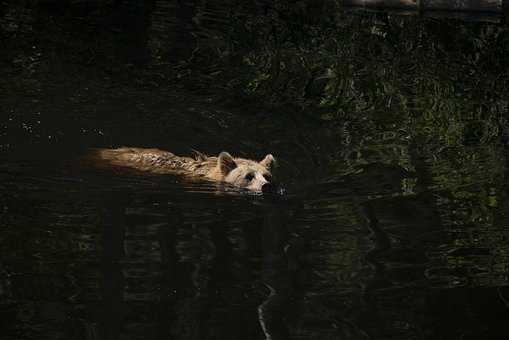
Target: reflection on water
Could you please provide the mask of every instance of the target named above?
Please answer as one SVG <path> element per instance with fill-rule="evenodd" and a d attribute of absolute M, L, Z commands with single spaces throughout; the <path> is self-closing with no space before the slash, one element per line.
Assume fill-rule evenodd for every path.
<path fill-rule="evenodd" d="M 505 25 L 374 15 L 344 15 L 327 1 L 274 2 L 190 1 L 107 1 L 33 2 L 0 1 L 0 70 L 0 317 L 1 339 L 501 339 L 506 337 L 509 294 L 507 109 L 509 32 Z M 269 152 L 276 155 L 280 164 L 277 175 L 288 190 L 282 197 L 256 196 L 219 190 L 215 185 L 186 182 L 170 176 L 153 176 L 87 169 L 76 161 L 88 148 L 123 146 L 156 147 L 187 156 L 192 148 L 214 155 L 223 150 L 242 157 L 257 159 Z"/>

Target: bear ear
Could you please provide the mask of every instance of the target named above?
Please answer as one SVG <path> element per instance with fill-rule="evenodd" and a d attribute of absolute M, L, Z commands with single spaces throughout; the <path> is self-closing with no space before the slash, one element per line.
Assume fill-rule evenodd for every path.
<path fill-rule="evenodd" d="M 196 161 L 206 161 L 208 157 L 204 154 L 194 149 L 191 149 L 192 152 L 194 156 Z"/>
<path fill-rule="evenodd" d="M 269 170 L 273 169 L 276 165 L 276 160 L 273 156 L 272 154 L 267 154 L 264 159 L 260 162 L 260 164 Z"/>
<path fill-rule="evenodd" d="M 217 165 L 222 175 L 226 175 L 227 174 L 237 167 L 237 165 L 234 160 L 232 156 L 227 152 L 224 152 L 224 151 L 219 154 L 217 162 Z"/>

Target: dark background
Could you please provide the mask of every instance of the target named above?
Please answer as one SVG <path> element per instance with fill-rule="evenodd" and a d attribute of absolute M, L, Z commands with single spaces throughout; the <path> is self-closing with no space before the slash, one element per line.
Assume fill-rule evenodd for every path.
<path fill-rule="evenodd" d="M 380 12 L 346 13 L 337 1 L 225 1 L 2 0 L 0 10 L 0 339 L 363 339 L 504 339 L 509 314 L 508 153 L 509 31 L 503 20 L 457 20 L 453 14 L 440 19 Z M 98 172 L 81 165 L 78 160 L 89 148 L 126 146 L 162 148 L 186 156 L 193 148 L 212 155 L 224 150 L 238 156 L 259 159 L 270 152 L 280 160 L 279 176 L 289 194 L 277 199 L 217 191 L 215 187 L 166 176 L 146 176 L 113 171 Z"/>

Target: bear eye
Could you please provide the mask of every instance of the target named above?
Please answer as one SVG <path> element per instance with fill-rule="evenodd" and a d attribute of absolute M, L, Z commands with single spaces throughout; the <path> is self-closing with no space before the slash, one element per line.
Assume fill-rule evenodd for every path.
<path fill-rule="evenodd" d="M 266 174 L 262 176 L 269 182 L 272 180 L 272 176 L 270 174 Z"/>
<path fill-rule="evenodd" d="M 251 173 L 249 173 L 245 175 L 245 178 L 247 181 L 251 181 L 254 177 L 255 176 Z"/>

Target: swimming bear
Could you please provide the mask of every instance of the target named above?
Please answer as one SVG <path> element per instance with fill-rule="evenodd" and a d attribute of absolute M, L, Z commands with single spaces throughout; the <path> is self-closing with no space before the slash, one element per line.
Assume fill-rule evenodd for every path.
<path fill-rule="evenodd" d="M 91 155 L 95 160 L 104 161 L 112 166 L 124 167 L 157 174 L 173 174 L 194 179 L 201 178 L 216 182 L 222 182 L 254 192 L 270 192 L 274 187 L 272 179 L 272 171 L 276 164 L 276 160 L 271 154 L 267 154 L 260 162 L 242 158 L 234 158 L 227 152 L 223 151 L 217 156 L 209 156 L 194 150 L 194 157 L 181 157 L 167 151 L 155 149 L 123 147 L 115 149 L 95 149 Z"/>

